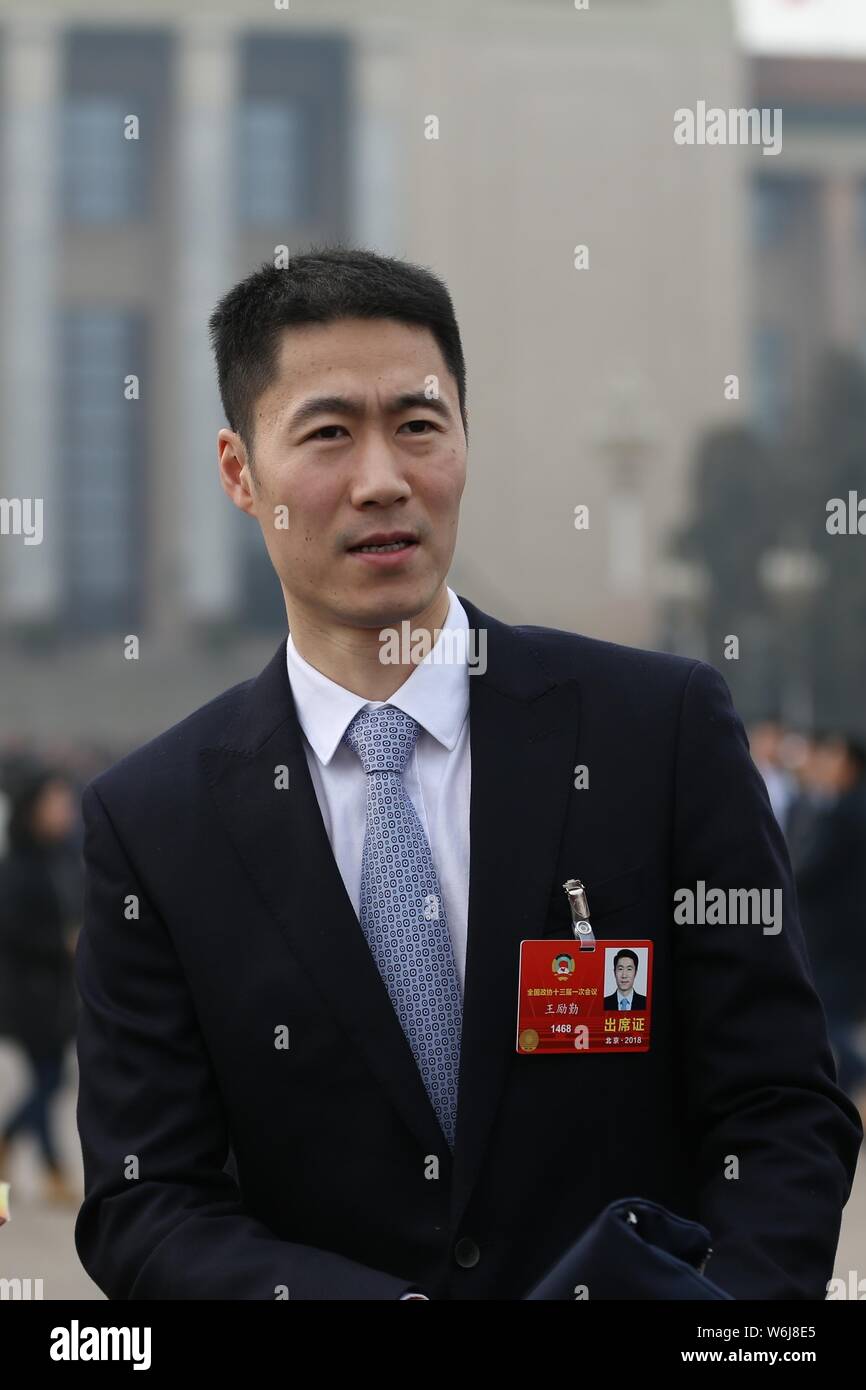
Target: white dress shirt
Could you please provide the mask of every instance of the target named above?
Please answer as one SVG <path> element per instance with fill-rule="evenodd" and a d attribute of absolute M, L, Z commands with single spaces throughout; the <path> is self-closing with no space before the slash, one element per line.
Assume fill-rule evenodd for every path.
<path fill-rule="evenodd" d="M 470 851 L 469 826 L 471 772 L 469 732 L 469 669 L 466 661 L 468 618 L 454 591 L 447 589 L 450 601 L 444 628 L 465 630 L 463 638 L 452 639 L 446 649 L 453 659 L 436 664 L 437 647 L 441 652 L 442 637 L 387 702 L 366 700 L 330 679 L 301 657 L 289 633 L 287 641 L 287 669 L 303 737 L 305 754 L 329 841 L 353 908 L 359 914 L 361 872 L 366 823 L 367 778 L 356 752 L 340 740 L 358 710 L 393 705 L 417 721 L 421 729 L 402 778 L 430 843 L 462 992 L 465 979 Z"/>

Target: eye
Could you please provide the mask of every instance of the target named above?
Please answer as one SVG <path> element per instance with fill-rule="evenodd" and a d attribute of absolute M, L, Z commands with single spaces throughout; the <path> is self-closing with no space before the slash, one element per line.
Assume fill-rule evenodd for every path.
<path fill-rule="evenodd" d="M 324 435 L 326 431 L 339 430 L 343 430 L 345 427 L 338 425 L 330 425 L 328 426 L 321 427 L 308 436 L 308 439 L 314 439 Z M 332 438 L 335 436 L 330 436 L 328 437 Z"/>
<path fill-rule="evenodd" d="M 421 425 L 429 429 L 437 430 L 437 427 L 432 422 L 424 419 L 417 419 L 405 423 L 410 426 Z M 405 428 L 407 426 L 401 426 L 401 428 Z M 413 433 L 418 432 L 413 430 Z"/>

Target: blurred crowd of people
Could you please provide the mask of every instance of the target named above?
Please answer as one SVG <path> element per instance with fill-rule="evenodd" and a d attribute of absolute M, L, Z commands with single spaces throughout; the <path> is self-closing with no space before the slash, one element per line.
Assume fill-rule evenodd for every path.
<path fill-rule="evenodd" d="M 866 810 L 866 745 L 846 732 L 829 731 L 807 735 L 789 730 L 775 720 L 764 720 L 749 731 L 752 756 L 765 781 L 773 810 L 785 835 L 795 875 L 800 913 L 817 989 L 823 1003 L 840 1084 L 866 1116 Z"/>

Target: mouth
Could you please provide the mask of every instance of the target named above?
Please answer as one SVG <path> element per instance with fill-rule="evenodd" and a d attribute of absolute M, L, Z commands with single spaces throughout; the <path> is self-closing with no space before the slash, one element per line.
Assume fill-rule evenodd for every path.
<path fill-rule="evenodd" d="M 349 553 L 366 555 L 397 554 L 417 546 L 418 542 L 415 536 L 407 532 L 397 532 L 393 533 L 375 533 L 369 536 L 363 541 L 349 548 Z"/>
<path fill-rule="evenodd" d="M 420 547 L 417 543 L 399 543 L 394 545 L 357 548 L 347 552 L 369 569 L 380 571 L 406 569 L 412 565 L 413 557 Z"/>
<path fill-rule="evenodd" d="M 369 569 L 380 571 L 401 570 L 411 564 L 412 555 L 418 550 L 420 544 L 415 534 L 407 531 L 373 532 L 360 542 L 348 549 L 347 553 L 358 558 Z"/>

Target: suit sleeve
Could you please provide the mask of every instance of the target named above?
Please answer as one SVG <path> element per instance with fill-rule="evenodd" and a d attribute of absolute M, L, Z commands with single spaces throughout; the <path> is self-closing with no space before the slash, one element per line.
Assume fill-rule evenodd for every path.
<path fill-rule="evenodd" d="M 819 816 L 817 826 L 796 877 L 800 897 L 804 901 L 832 882 L 837 874 L 848 877 L 853 856 L 863 852 L 858 832 L 860 828 L 851 816 L 843 814 L 837 806 Z"/>
<path fill-rule="evenodd" d="M 245 1211 L 237 1184 L 224 1169 L 229 1149 L 229 1131 L 220 1093 L 179 962 L 163 922 L 148 904 L 96 790 L 90 784 L 83 795 L 85 878 L 84 920 L 76 951 L 76 977 L 82 1001 L 78 1040 L 79 1079 L 78 1124 L 84 1160 L 85 1198 L 75 1226 L 76 1247 L 85 1269 L 110 1299 L 395 1299 L 417 1287 L 412 1281 L 369 1268 L 337 1254 L 286 1241 Z M 124 908 L 130 894 L 139 898 L 139 918 L 128 921 Z"/>
<path fill-rule="evenodd" d="M 862 1135 L 858 1112 L 837 1086 L 823 1011 L 812 984 L 787 850 L 723 677 L 709 665 L 697 663 L 689 676 L 682 704 L 677 755 L 673 862 L 674 889 L 695 889 L 699 879 L 710 889 L 769 889 L 768 906 L 781 890 L 781 924 L 674 925 L 674 1002 L 685 1097 L 684 1134 L 700 1179 L 700 1219 L 711 1232 L 713 1248 L 706 1275 L 739 1299 L 824 1299 L 833 1268 L 843 1207 L 849 1195 Z"/>

